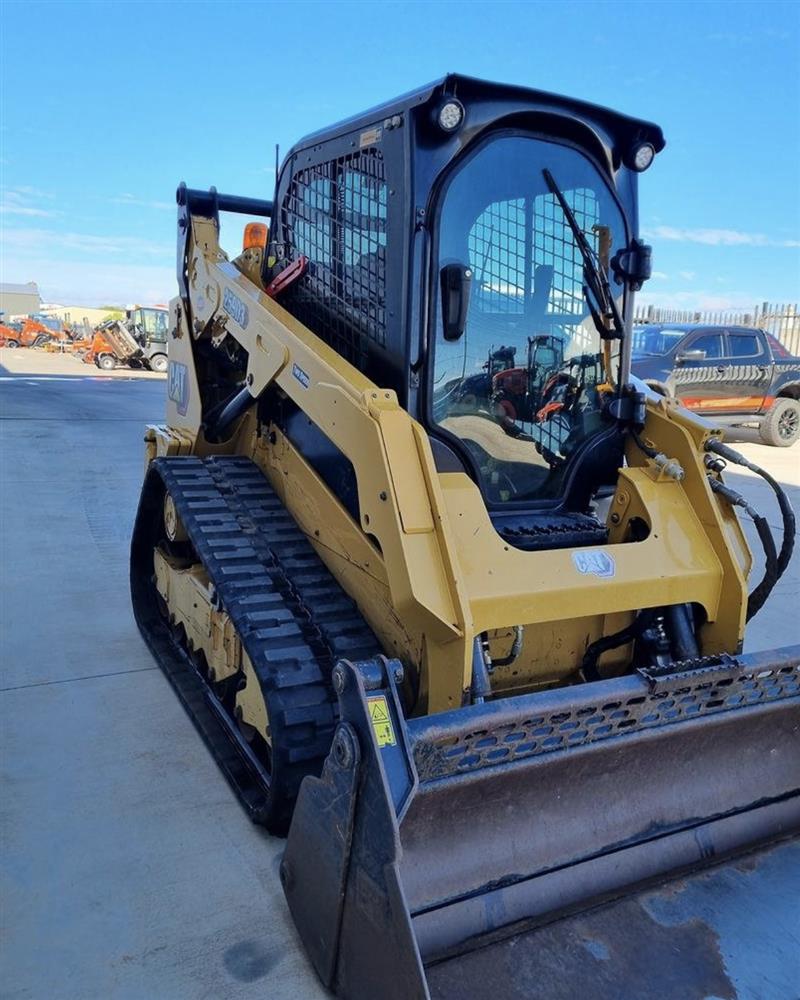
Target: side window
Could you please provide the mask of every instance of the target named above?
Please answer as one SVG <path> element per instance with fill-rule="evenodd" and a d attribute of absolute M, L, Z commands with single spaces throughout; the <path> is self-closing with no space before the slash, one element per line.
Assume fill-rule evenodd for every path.
<path fill-rule="evenodd" d="M 734 332 L 728 333 L 729 347 L 729 357 L 736 358 L 755 357 L 761 353 L 761 346 L 757 337 L 754 333 Z"/>
<path fill-rule="evenodd" d="M 160 342 L 166 341 L 168 321 L 168 317 L 167 313 L 159 310 L 149 309 L 145 309 L 140 311 L 143 318 L 143 325 L 149 339 Z"/>
<path fill-rule="evenodd" d="M 386 313 L 388 185 L 380 150 L 369 148 L 299 170 L 293 175 L 283 202 L 283 222 L 290 256 L 302 254 L 310 260 L 308 270 L 303 279 L 291 287 L 282 302 L 296 317 L 352 362 L 359 365 L 363 363 L 367 340 L 384 347 L 386 342 Z"/>
<path fill-rule="evenodd" d="M 387 183 L 351 169 L 343 171 L 341 186 L 343 191 L 344 209 L 342 216 L 342 237 L 344 262 L 347 267 L 363 266 L 363 257 L 382 256 L 381 251 L 386 245 Z"/>
<path fill-rule="evenodd" d="M 699 335 L 689 344 L 687 349 L 691 351 L 705 351 L 706 359 L 715 359 L 723 357 L 723 338 L 721 333 L 709 333 Z"/>
<path fill-rule="evenodd" d="M 332 181 L 325 177 L 311 177 L 311 171 L 303 171 L 298 186 L 298 210 L 295 216 L 293 233 L 295 246 L 298 252 L 317 264 L 330 265 L 331 259 L 332 217 Z"/>

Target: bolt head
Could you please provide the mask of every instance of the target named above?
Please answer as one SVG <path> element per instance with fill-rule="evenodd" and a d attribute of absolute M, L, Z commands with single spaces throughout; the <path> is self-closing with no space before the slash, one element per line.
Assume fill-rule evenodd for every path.
<path fill-rule="evenodd" d="M 347 676 L 344 669 L 338 664 L 334 669 L 332 676 L 333 687 L 337 694 L 341 694 L 345 690 L 347 681 Z"/>
<path fill-rule="evenodd" d="M 353 749 L 347 736 L 343 730 L 339 729 L 335 735 L 332 748 L 334 758 L 339 767 L 343 769 L 349 769 L 352 765 L 354 757 Z"/>

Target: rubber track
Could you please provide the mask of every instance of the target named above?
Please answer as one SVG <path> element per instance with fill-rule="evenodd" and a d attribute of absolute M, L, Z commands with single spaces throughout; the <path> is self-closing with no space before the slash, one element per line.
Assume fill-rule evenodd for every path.
<path fill-rule="evenodd" d="M 152 462 L 145 480 L 132 543 L 131 586 L 137 621 L 146 641 L 251 817 L 279 833 L 286 829 L 302 777 L 319 773 L 330 746 L 337 717 L 337 704 L 329 679 L 338 658 L 361 659 L 380 653 L 380 646 L 355 605 L 329 572 L 255 463 L 244 457 L 160 458 Z M 260 682 L 267 704 L 272 736 L 272 768 L 269 774 L 255 756 L 206 679 L 199 673 L 157 610 L 152 554 L 161 534 L 160 520 L 165 491 L 171 495 L 190 540 L 215 589 L 218 603 L 229 615 Z"/>

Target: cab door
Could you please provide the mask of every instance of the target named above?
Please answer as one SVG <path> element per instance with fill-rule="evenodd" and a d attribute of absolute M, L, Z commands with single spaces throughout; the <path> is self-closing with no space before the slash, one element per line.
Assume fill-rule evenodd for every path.
<path fill-rule="evenodd" d="M 734 328 L 726 331 L 726 353 L 727 379 L 726 396 L 724 404 L 725 411 L 731 413 L 754 413 L 762 408 L 771 381 L 772 365 L 762 334 L 755 330 L 743 328 Z"/>
<path fill-rule="evenodd" d="M 675 366 L 673 374 L 676 395 L 685 407 L 698 412 L 719 411 L 720 407 L 726 405 L 728 365 L 726 358 L 726 345 L 724 331 L 718 328 L 700 329 L 689 335 L 681 345 L 675 356 Z"/>

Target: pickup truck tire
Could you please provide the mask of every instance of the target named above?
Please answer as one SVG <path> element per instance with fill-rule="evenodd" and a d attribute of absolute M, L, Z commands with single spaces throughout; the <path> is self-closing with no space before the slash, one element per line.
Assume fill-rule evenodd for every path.
<path fill-rule="evenodd" d="M 788 447 L 800 438 L 800 401 L 790 398 L 778 398 L 762 420 L 759 427 L 759 433 L 763 441 L 770 445 L 780 447 Z"/>

